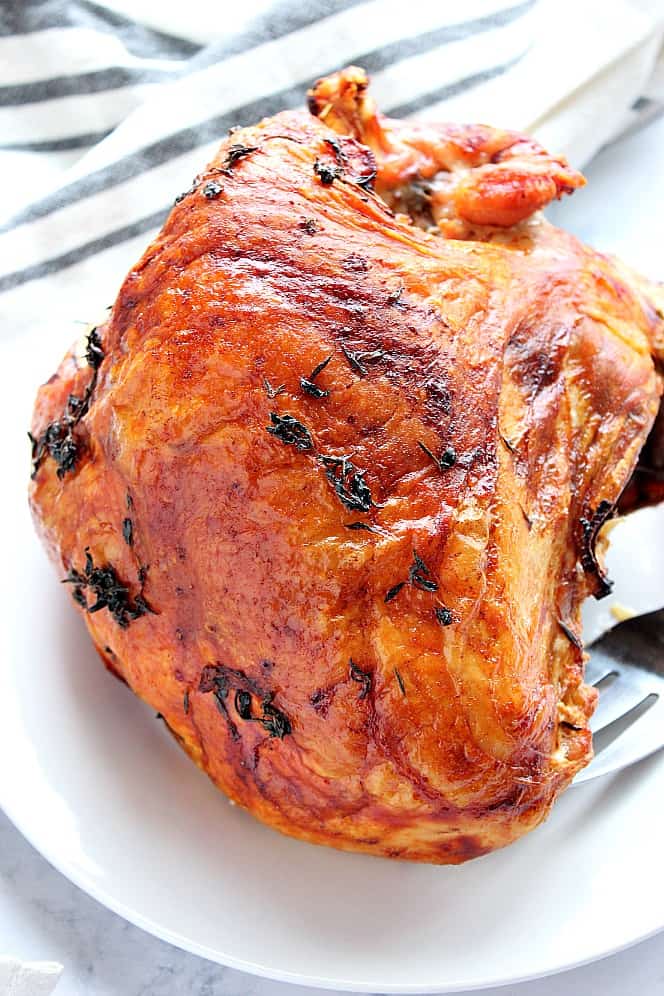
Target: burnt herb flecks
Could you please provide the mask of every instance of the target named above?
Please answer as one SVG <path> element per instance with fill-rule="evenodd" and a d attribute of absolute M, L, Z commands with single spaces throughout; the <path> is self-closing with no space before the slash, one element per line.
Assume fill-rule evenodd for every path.
<path fill-rule="evenodd" d="M 273 704 L 273 694 L 265 692 L 256 681 L 250 678 L 242 671 L 218 664 L 205 666 L 202 671 L 199 683 L 199 691 L 204 693 L 213 692 L 219 710 L 227 721 L 232 738 L 237 741 L 240 735 L 236 725 L 230 716 L 226 702 L 230 691 L 234 690 L 234 706 L 238 717 L 244 721 L 259 723 L 271 737 L 282 739 L 292 732 L 292 726 L 286 714 Z M 253 715 L 253 696 L 260 698 L 261 715 Z"/>
<path fill-rule="evenodd" d="M 457 461 L 457 456 L 454 447 L 450 446 L 446 447 L 439 457 L 436 457 L 434 453 L 422 442 L 418 440 L 418 445 L 423 452 L 430 458 L 438 470 L 442 471 L 453 467 Z"/>
<path fill-rule="evenodd" d="M 133 533 L 133 522 L 131 518 L 127 517 L 123 521 L 122 532 L 125 543 L 130 547 L 132 547 L 134 542 Z"/>
<path fill-rule="evenodd" d="M 174 201 L 174 205 L 178 205 L 188 196 L 196 191 L 199 185 L 199 181 L 196 177 L 192 182 L 189 188 L 181 193 L 175 197 Z"/>
<path fill-rule="evenodd" d="M 294 445 L 299 451 L 313 450 L 313 441 L 309 430 L 301 423 L 289 414 L 280 415 L 271 411 L 270 416 L 271 425 L 266 427 L 267 431 L 286 445 Z"/>
<path fill-rule="evenodd" d="M 413 551 L 413 563 L 409 571 L 409 580 L 412 585 L 417 588 L 424 591 L 431 592 L 437 591 L 438 587 L 437 583 L 431 578 L 429 569 L 418 555 L 416 551 Z"/>
<path fill-rule="evenodd" d="M 207 665 L 202 670 L 199 682 L 199 691 L 203 693 L 213 693 L 216 706 L 226 722 L 232 739 L 237 742 L 240 738 L 239 732 L 236 725 L 230 716 L 226 703 L 230 687 L 225 667 L 216 665 Z"/>
<path fill-rule="evenodd" d="M 387 306 L 396 307 L 402 309 L 406 307 L 405 303 L 401 300 L 406 288 L 402 284 L 398 289 L 388 294 L 387 301 Z"/>
<path fill-rule="evenodd" d="M 333 152 L 336 162 L 336 168 L 338 171 L 338 178 L 343 179 L 355 184 L 365 191 L 372 191 L 377 172 L 375 158 L 368 148 L 364 149 L 368 158 L 366 171 L 362 174 L 358 176 L 348 176 L 349 163 L 338 140 L 327 137 L 325 142 Z"/>
<path fill-rule="evenodd" d="M 238 689 L 235 693 L 235 709 L 241 719 L 247 720 L 252 718 L 252 699 L 250 693 L 242 689 Z"/>
<path fill-rule="evenodd" d="M 203 188 L 203 194 L 206 199 L 211 200 L 217 198 L 223 191 L 223 186 L 217 182 L 212 180 L 206 183 Z"/>
<path fill-rule="evenodd" d="M 327 358 L 320 362 L 312 371 L 309 376 L 300 378 L 300 385 L 303 391 L 313 397 L 319 399 L 324 398 L 329 396 L 329 391 L 321 388 L 315 383 L 316 379 L 319 375 L 327 366 L 333 357 L 331 353 Z"/>
<path fill-rule="evenodd" d="M 386 593 L 384 599 L 385 603 L 389 603 L 396 597 L 406 584 L 406 581 L 400 581 L 389 589 Z"/>
<path fill-rule="evenodd" d="M 437 582 L 433 579 L 427 566 L 414 549 L 413 554 L 413 562 L 409 570 L 408 580 L 401 580 L 391 587 L 385 594 L 384 599 L 385 603 L 391 602 L 399 593 L 408 582 L 414 587 L 426 592 L 434 592 L 438 590 Z M 442 618 L 438 614 L 438 609 L 434 610 L 439 621 L 442 622 Z M 441 608 L 441 611 L 448 612 L 449 610 Z"/>
<path fill-rule="evenodd" d="M 225 167 L 229 170 L 241 159 L 258 150 L 258 146 L 247 146 L 237 143 L 230 146 L 230 147 L 225 160 Z"/>
<path fill-rule="evenodd" d="M 342 345 L 341 348 L 351 368 L 361 376 L 367 375 L 368 371 L 365 364 L 377 362 L 385 357 L 385 352 L 379 349 L 371 351 L 359 352 L 352 352 Z"/>
<path fill-rule="evenodd" d="M 362 670 L 351 657 L 350 662 L 350 679 L 358 683 L 362 686 L 358 699 L 363 700 L 368 696 L 372 686 L 372 678 L 371 674 Z"/>
<path fill-rule="evenodd" d="M 345 507 L 351 510 L 365 512 L 369 511 L 373 504 L 371 492 L 364 478 L 366 471 L 357 469 L 349 457 L 337 457 L 321 456 L 320 459 L 325 471 L 326 476 L 337 496 Z"/>
<path fill-rule="evenodd" d="M 104 354 L 99 334 L 96 327 L 92 329 L 87 338 L 85 354 L 86 360 L 89 366 L 94 370 L 98 370 L 104 358 Z"/>
<path fill-rule="evenodd" d="M 331 186 L 335 180 L 340 178 L 342 174 L 341 168 L 337 165 L 329 163 L 316 159 L 314 166 L 314 172 L 324 186 Z"/>
<path fill-rule="evenodd" d="M 377 173 L 377 168 L 371 168 L 368 172 L 363 175 L 353 177 L 351 180 L 367 192 L 372 192 Z"/>
<path fill-rule="evenodd" d="M 115 569 L 109 564 L 95 566 L 90 550 L 85 548 L 85 566 L 82 573 L 72 567 L 63 582 L 73 584 L 73 598 L 91 614 L 106 608 L 121 628 L 127 628 L 131 622 L 153 611 L 143 596 L 142 591 L 132 599 L 129 586 L 120 579 Z M 94 600 L 91 605 L 85 594 L 93 596 Z"/>
<path fill-rule="evenodd" d="M 434 613 L 437 620 L 442 626 L 449 626 L 455 621 L 454 612 L 445 606 L 435 606 Z"/>
<path fill-rule="evenodd" d="M 273 705 L 271 695 L 262 702 L 263 715 L 258 719 L 271 737 L 281 739 L 292 732 L 292 727 L 289 719 L 283 712 Z"/>
<path fill-rule="evenodd" d="M 49 424 L 37 439 L 28 433 L 32 450 L 31 454 L 33 463 L 31 477 L 34 479 L 44 459 L 49 455 L 57 465 L 57 475 L 61 480 L 66 473 L 74 470 L 82 453 L 82 444 L 75 434 L 76 426 L 88 412 L 93 392 L 96 386 L 99 368 L 104 358 L 101 341 L 97 329 L 93 327 L 86 340 L 85 357 L 93 373 L 82 397 L 69 395 L 64 413 L 61 418 Z"/>

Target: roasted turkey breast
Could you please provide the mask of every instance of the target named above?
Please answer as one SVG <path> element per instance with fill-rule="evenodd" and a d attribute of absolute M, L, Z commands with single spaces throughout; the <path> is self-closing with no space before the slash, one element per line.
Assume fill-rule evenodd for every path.
<path fill-rule="evenodd" d="M 362 70 L 350 68 L 318 82 L 309 95 L 309 111 L 287 112 L 234 132 L 173 208 L 159 235 L 127 277 L 109 316 L 66 356 L 56 374 L 39 391 L 34 414 L 31 502 L 35 523 L 107 667 L 159 712 L 181 745 L 227 795 L 270 826 L 305 840 L 371 854 L 454 864 L 506 845 L 537 825 L 592 753 L 588 723 L 597 693 L 583 683 L 582 601 L 608 591 L 600 533 L 631 478 L 659 409 L 664 332 L 660 290 L 545 221 L 538 209 L 584 183 L 580 174 L 526 137 L 485 127 L 390 122 L 376 112 Z"/>

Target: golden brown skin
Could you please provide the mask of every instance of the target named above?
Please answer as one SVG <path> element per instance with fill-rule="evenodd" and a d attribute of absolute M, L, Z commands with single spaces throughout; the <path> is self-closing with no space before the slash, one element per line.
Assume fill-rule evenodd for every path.
<path fill-rule="evenodd" d="M 548 200 L 581 184 L 581 176 L 525 138 L 479 126 L 415 126 L 382 120 L 368 101 L 363 71 L 352 68 L 316 84 L 309 105 L 320 117 L 290 111 L 231 135 L 127 278 L 99 336 L 104 355 L 86 412 L 71 429 L 77 448 L 75 465 L 57 477 L 58 461 L 45 450 L 31 486 L 31 504 L 39 531 L 64 577 L 69 572 L 93 640 L 108 667 L 161 713 L 188 753 L 232 799 L 278 830 L 316 843 L 413 860 L 455 864 L 509 843 L 537 825 L 592 753 L 588 723 L 596 693 L 584 685 L 579 606 L 588 593 L 602 589 L 591 551 L 594 531 L 627 484 L 659 408 L 663 328 L 647 285 L 534 214 Z M 38 396 L 32 431 L 39 436 L 93 380 L 91 367 L 71 352 Z M 433 185 L 411 218 L 391 213 L 422 180 Z"/>

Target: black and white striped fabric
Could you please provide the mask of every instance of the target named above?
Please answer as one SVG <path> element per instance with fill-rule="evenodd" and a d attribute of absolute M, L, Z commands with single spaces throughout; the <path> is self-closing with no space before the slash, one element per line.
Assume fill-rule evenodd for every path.
<path fill-rule="evenodd" d="M 111 301 L 124 274 L 162 222 L 176 195 L 210 158 L 220 138 L 231 125 L 251 123 L 280 109 L 302 105 L 305 90 L 318 76 L 353 62 L 369 70 L 378 104 L 391 115 L 478 120 L 535 132 L 547 143 L 581 163 L 617 131 L 659 111 L 661 95 L 648 89 L 662 41 L 655 5 L 647 0 L 585 0 L 565 13 L 566 0 L 437 0 L 273 0 L 246 0 L 233 11 L 230 3 L 190 0 L 176 9 L 161 0 L 69 0 L 3 0 L 0 9 L 0 298 L 4 335 L 14 335 L 38 322 L 93 318 Z"/>

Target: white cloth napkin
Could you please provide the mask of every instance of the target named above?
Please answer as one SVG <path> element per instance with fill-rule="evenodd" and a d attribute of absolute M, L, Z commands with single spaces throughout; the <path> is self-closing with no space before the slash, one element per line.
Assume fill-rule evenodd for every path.
<path fill-rule="evenodd" d="M 74 21 L 59 27 L 52 19 L 37 21 L 29 32 L 0 39 L 0 151 L 0 311 L 6 318 L 0 334 L 9 337 L 42 325 L 45 306 L 52 325 L 93 318 L 113 299 L 124 275 L 161 224 L 175 196 L 208 159 L 229 124 L 251 122 L 282 107 L 302 104 L 305 88 L 317 76 L 351 62 L 364 63 L 373 77 L 373 92 L 384 111 L 432 118 L 488 122 L 531 132 L 581 167 L 606 140 L 664 108 L 664 62 L 658 62 L 664 24 L 662 0 L 468 0 L 464 3 L 409 0 L 406 17 L 402 0 L 316 0 L 304 5 L 295 0 L 220 6 L 210 0 L 191 0 L 179 8 L 153 0 L 105 0 L 95 21 L 72 0 L 63 9 Z"/>
<path fill-rule="evenodd" d="M 32 962 L 0 957 L 0 996 L 48 996 L 54 991 L 63 970 L 63 966 L 53 962 Z"/>

